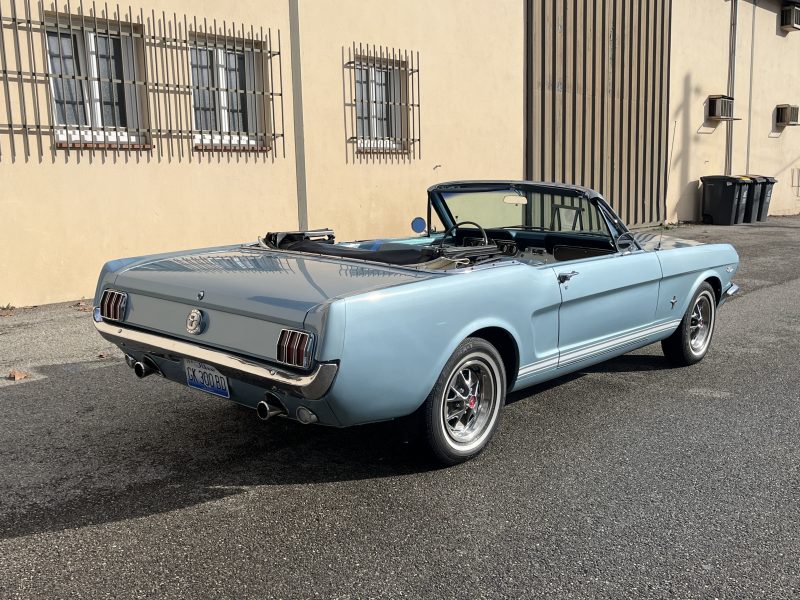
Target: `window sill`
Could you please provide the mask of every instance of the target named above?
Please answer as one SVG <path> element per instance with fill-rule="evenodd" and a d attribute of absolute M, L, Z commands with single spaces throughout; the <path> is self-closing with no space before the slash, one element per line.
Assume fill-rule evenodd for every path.
<path fill-rule="evenodd" d="M 70 141 L 68 142 L 60 141 L 55 143 L 56 149 L 80 149 L 103 150 L 151 150 L 154 146 L 151 144 L 125 142 L 109 142 L 87 141 Z"/>
<path fill-rule="evenodd" d="M 269 146 L 243 145 L 219 143 L 221 144 L 200 144 L 196 143 L 194 146 L 194 151 L 207 152 L 236 152 L 245 153 L 250 152 L 255 153 L 259 152 L 262 153 L 271 151 Z"/>

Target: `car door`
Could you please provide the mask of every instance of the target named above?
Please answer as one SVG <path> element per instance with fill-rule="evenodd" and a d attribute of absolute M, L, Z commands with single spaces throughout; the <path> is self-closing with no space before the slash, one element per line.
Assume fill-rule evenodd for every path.
<path fill-rule="evenodd" d="M 559 311 L 559 367 L 586 362 L 596 362 L 605 355 L 627 346 L 632 346 L 647 336 L 649 331 L 655 327 L 654 323 L 661 277 L 661 266 L 655 253 L 638 250 L 624 254 L 616 253 L 597 257 L 555 263 L 553 273 L 559 283 L 562 301 Z"/>

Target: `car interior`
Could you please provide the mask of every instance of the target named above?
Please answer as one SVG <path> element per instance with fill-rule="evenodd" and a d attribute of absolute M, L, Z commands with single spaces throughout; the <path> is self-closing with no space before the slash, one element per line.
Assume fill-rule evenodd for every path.
<path fill-rule="evenodd" d="M 330 229 L 269 233 L 258 242 L 266 248 L 403 266 L 431 269 L 456 268 L 511 258 L 532 265 L 575 260 L 617 253 L 617 246 L 597 205 L 587 198 L 574 193 L 564 194 L 505 188 L 506 189 L 457 191 L 434 198 L 433 206 L 442 221 L 454 223 L 442 233 L 431 231 L 429 244 L 374 240 L 365 242 L 336 244 L 334 232 Z"/>

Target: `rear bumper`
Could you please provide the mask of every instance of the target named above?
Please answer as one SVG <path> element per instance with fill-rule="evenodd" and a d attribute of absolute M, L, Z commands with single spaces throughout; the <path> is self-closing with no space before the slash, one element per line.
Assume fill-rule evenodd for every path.
<path fill-rule="evenodd" d="M 227 375 L 268 388 L 275 388 L 298 395 L 308 400 L 316 400 L 321 398 L 329 391 L 338 371 L 338 363 L 318 363 L 310 373 L 299 374 L 219 350 L 205 347 L 172 338 L 130 328 L 117 324 L 104 321 L 94 321 L 95 327 L 102 337 L 119 346 L 123 351 L 130 350 L 152 354 L 169 358 L 188 358 L 211 364 Z"/>

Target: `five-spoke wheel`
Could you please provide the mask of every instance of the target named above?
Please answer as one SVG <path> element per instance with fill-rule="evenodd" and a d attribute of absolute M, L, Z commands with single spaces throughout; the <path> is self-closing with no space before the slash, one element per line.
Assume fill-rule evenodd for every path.
<path fill-rule="evenodd" d="M 496 429 L 505 396 L 506 375 L 502 359 L 496 349 L 488 342 L 480 338 L 468 338 L 459 345 L 445 366 L 426 402 L 426 429 L 428 443 L 435 457 L 445 464 L 454 464 L 468 459 L 478 454 L 486 445 Z"/>
<path fill-rule="evenodd" d="M 716 311 L 716 298 L 713 290 L 709 284 L 705 282 L 698 287 L 678 328 L 670 337 L 662 341 L 662 349 L 667 359 L 674 364 L 687 366 L 698 362 L 706 355 L 709 348 L 714 330 Z"/>

